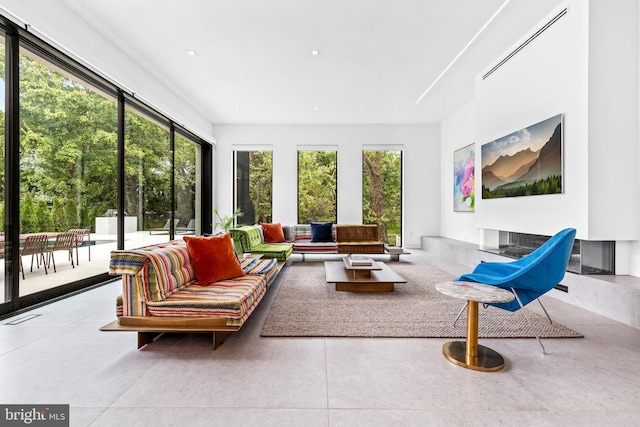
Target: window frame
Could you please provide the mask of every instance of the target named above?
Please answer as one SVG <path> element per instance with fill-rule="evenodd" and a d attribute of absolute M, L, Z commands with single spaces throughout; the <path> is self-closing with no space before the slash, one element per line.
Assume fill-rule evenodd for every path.
<path fill-rule="evenodd" d="M 339 147 L 335 145 L 298 145 L 296 155 L 297 163 L 297 178 L 296 182 L 297 186 L 297 223 L 299 224 L 308 223 L 315 220 L 305 221 L 301 221 L 300 202 L 300 152 L 308 152 L 312 151 L 317 152 L 330 152 L 335 153 L 335 169 L 334 178 L 335 182 L 334 209 L 335 215 L 331 222 L 337 223 L 338 219 L 338 195 L 339 187 L 338 189 L 339 182 L 338 177 Z"/>
<path fill-rule="evenodd" d="M 124 105 L 135 108 L 169 127 L 172 140 L 176 132 L 199 146 L 201 151 L 199 167 L 201 171 L 200 201 L 202 232 L 211 232 L 213 196 L 213 144 L 175 121 L 170 116 L 131 93 L 98 71 L 91 69 L 80 60 L 72 58 L 61 50 L 28 31 L 28 26 L 23 26 L 0 14 L 0 31 L 4 32 L 5 58 L 5 250 L 4 302 L 0 302 L 0 318 L 52 300 L 115 279 L 106 272 L 42 291 L 20 297 L 19 290 L 21 277 L 18 260 L 19 254 L 20 180 L 20 151 L 19 56 L 21 47 L 58 72 L 94 91 L 117 101 L 117 170 L 117 203 L 119 211 L 124 209 Z M 124 216 L 119 216 L 118 221 L 118 249 L 124 249 Z M 170 185 L 173 191 L 176 182 L 174 178 Z M 170 168 L 176 168 L 173 160 Z"/>

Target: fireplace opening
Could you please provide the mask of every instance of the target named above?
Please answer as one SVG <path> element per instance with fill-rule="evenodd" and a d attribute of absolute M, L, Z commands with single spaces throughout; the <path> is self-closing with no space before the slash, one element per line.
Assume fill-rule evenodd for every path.
<path fill-rule="evenodd" d="M 615 241 L 596 241 L 575 239 L 567 271 L 578 274 L 585 275 L 615 275 Z M 538 235 L 513 232 L 500 231 L 499 245 L 498 249 L 483 248 L 482 250 L 493 253 L 516 259 L 522 258 L 532 252 L 546 242 L 551 236 Z"/>

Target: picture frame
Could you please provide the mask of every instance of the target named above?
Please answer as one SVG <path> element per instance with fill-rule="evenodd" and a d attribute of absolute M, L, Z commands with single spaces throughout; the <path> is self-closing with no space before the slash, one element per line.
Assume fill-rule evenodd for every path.
<path fill-rule="evenodd" d="M 563 192 L 563 115 L 559 114 L 516 131 L 481 146 L 482 199 L 492 199 L 496 198 L 556 194 Z"/>
<path fill-rule="evenodd" d="M 454 174 L 454 192 L 453 196 L 454 202 L 454 212 L 475 212 L 475 143 L 469 145 L 454 151 L 454 164 L 453 168 Z"/>

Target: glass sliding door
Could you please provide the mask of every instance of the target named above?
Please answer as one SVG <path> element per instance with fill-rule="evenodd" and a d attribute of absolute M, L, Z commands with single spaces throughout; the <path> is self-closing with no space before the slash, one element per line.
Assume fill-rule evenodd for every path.
<path fill-rule="evenodd" d="M 199 202 L 201 191 L 200 187 L 201 177 L 200 167 L 201 151 L 201 147 L 197 144 L 179 135 L 176 135 L 174 144 L 175 162 L 175 200 L 176 212 L 175 217 L 180 220 L 176 229 L 176 235 L 201 235 L 201 219 Z"/>
<path fill-rule="evenodd" d="M 272 150 L 255 150 L 249 151 L 235 150 L 234 155 L 234 180 L 235 184 L 234 193 L 234 211 L 241 211 L 242 215 L 236 222 L 245 224 L 266 223 L 272 223 Z"/>
<path fill-rule="evenodd" d="M 25 255 L 21 257 L 23 266 L 20 289 L 21 296 L 107 272 L 109 251 L 116 248 L 116 239 L 96 235 L 96 219 L 116 204 L 117 109 L 115 100 L 94 88 L 88 83 L 62 70 L 26 48 L 21 48 L 19 64 L 20 96 L 20 237 Z M 34 235 L 46 235 L 46 248 L 43 253 L 28 253 L 28 243 Z M 59 234 L 82 230 L 78 243 L 71 248 L 57 240 L 65 240 Z"/>
<path fill-rule="evenodd" d="M 337 151 L 333 149 L 322 150 L 316 148 L 312 149 L 298 148 L 298 223 L 305 224 L 312 222 L 337 222 Z"/>
<path fill-rule="evenodd" d="M 5 167 L 0 170 L 0 286 L 0 316 L 112 279 L 108 274 L 110 252 L 115 249 L 134 248 L 169 240 L 171 229 L 178 236 L 212 230 L 213 156 L 211 146 L 199 137 L 125 91 L 116 84 L 86 68 L 28 31 L 1 18 L 0 26 L 12 28 L 0 36 L 0 129 L 2 137 L 0 152 Z M 119 105 L 125 107 L 122 122 L 118 120 Z M 171 218 L 178 220 L 172 229 L 165 224 Z M 124 191 L 117 190 L 120 182 Z M 118 229 L 122 221 L 125 229 Z"/>
<path fill-rule="evenodd" d="M 378 224 L 381 241 L 392 245 L 401 246 L 402 216 L 402 150 L 366 149 L 363 152 L 363 198 L 362 202 L 363 210 L 363 223 L 368 224 Z"/>
<path fill-rule="evenodd" d="M 125 239 L 125 249 L 138 247 L 170 240 L 170 232 L 184 219 L 172 214 L 171 184 L 172 156 L 170 148 L 169 129 L 165 126 L 131 108 L 127 108 L 125 114 Z M 121 215 L 117 212 L 111 215 Z"/>

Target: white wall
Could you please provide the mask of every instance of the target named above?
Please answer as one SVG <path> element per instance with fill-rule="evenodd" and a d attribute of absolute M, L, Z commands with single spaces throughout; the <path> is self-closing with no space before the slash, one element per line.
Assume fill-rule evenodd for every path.
<path fill-rule="evenodd" d="M 442 236 L 462 240 L 471 235 L 478 235 L 478 229 L 505 230 L 550 235 L 564 227 L 576 227 L 579 239 L 619 241 L 618 274 L 640 275 L 640 219 L 640 177 L 637 166 L 639 157 L 638 126 L 639 56 L 640 36 L 638 32 L 639 10 L 636 1 L 620 1 L 614 9 L 604 0 L 568 2 L 570 12 L 485 80 L 477 77 L 475 100 L 444 121 L 442 127 L 443 182 L 442 187 Z M 481 145 L 559 113 L 564 114 L 564 194 L 486 200 L 476 197 L 476 214 L 454 213 L 452 207 L 452 162 L 448 160 L 455 150 L 472 140 L 476 142 L 477 194 L 481 187 L 480 157 Z M 552 10 L 548 18 L 554 16 L 560 10 Z M 524 39 L 513 43 L 515 49 Z"/>
<path fill-rule="evenodd" d="M 475 100 L 442 123 L 442 143 L 444 171 L 442 191 L 443 210 L 442 235 L 460 240 L 473 233 L 473 228 L 514 231 L 550 235 L 565 227 L 575 227 L 578 231 L 577 238 L 595 240 L 637 240 L 639 235 L 640 196 L 638 190 L 620 183 L 638 182 L 638 108 L 638 5 L 630 1 L 620 3 L 621 9 L 608 7 L 602 0 L 588 2 L 572 1 L 567 14 L 485 80 L 477 76 Z M 484 200 L 479 195 L 481 187 L 480 155 L 483 144 L 560 113 L 564 115 L 564 194 Z M 476 142 L 477 195 L 474 221 L 450 209 L 452 166 L 446 160 L 456 150 L 472 140 Z M 545 23 L 545 19 L 521 40 L 514 42 L 514 48 Z M 612 64 L 626 69 L 612 75 Z M 632 43 L 629 39 L 627 28 L 632 29 Z M 557 14 L 557 10 L 550 11 L 549 19 Z"/>
<path fill-rule="evenodd" d="M 575 227 L 578 231 L 578 238 L 588 238 L 588 172 L 588 61 L 588 10 L 586 2 L 573 2 L 569 13 L 563 17 L 486 79 L 482 80 L 480 75 L 476 80 L 476 130 L 478 178 L 481 178 L 480 163 L 481 145 L 558 114 L 564 114 L 563 130 L 564 136 L 563 154 L 564 162 L 564 194 L 558 194 L 483 200 L 480 196 L 476 198 L 476 224 L 478 228 L 513 231 L 545 235 L 551 235 L 565 227 Z M 514 49 L 560 10 L 550 11 L 550 16 L 530 31 L 523 40 L 514 41 Z M 481 179 L 477 180 L 477 192 L 481 191 Z M 501 58 L 494 58 L 496 64 Z"/>
<path fill-rule="evenodd" d="M 472 212 L 453 212 L 454 203 L 453 198 L 454 187 L 453 170 L 453 155 L 455 151 L 476 142 L 475 131 L 475 102 L 471 102 L 458 111 L 443 123 L 441 127 L 441 155 L 442 173 L 440 190 L 441 194 L 441 235 L 453 239 L 475 243 L 479 243 L 479 234 L 476 222 L 476 214 Z M 479 153 L 476 148 L 476 171 L 479 171 Z M 476 185 L 481 181 L 476 173 Z M 480 196 L 476 186 L 476 201 Z"/>
<path fill-rule="evenodd" d="M 640 241 L 635 241 L 630 243 L 628 247 L 629 253 L 629 260 L 628 260 L 630 268 L 629 270 L 629 274 L 640 277 Z M 640 71 L 639 69 L 638 78 L 638 97 L 640 101 Z M 640 190 L 640 178 L 636 181 L 631 181 L 637 183 L 636 187 L 639 192 Z M 638 52 L 640 57 L 640 33 L 638 36 L 639 41 L 638 44 Z M 640 164 L 640 149 L 639 151 L 639 155 L 636 159 L 637 164 Z M 640 127 L 640 105 L 638 111 L 639 129 Z M 637 15 L 638 22 L 640 22 L 640 8 Z M 640 147 L 640 138 L 637 143 Z M 640 136 L 640 128 L 638 134 Z"/>
<path fill-rule="evenodd" d="M 589 118 L 588 122 L 589 136 L 589 238 L 593 240 L 636 240 L 640 238 L 640 192 L 637 185 L 628 185 L 638 182 L 638 130 L 638 67 L 639 55 L 638 12 L 639 6 L 637 0 L 617 0 L 614 8 L 608 0 L 589 0 Z"/>
<path fill-rule="evenodd" d="M 233 174 L 233 147 L 239 145 L 250 145 L 263 144 L 273 146 L 273 221 L 294 225 L 297 221 L 297 147 L 301 145 L 334 146 L 338 151 L 338 223 L 362 223 L 362 150 L 364 145 L 402 145 L 404 149 L 404 189 L 403 234 L 405 247 L 420 247 L 420 235 L 438 235 L 440 231 L 440 155 L 439 136 L 440 130 L 438 125 L 216 125 L 214 129 L 217 142 L 215 169 L 216 181 L 215 190 L 216 198 L 215 205 L 222 212 L 231 212 L 233 208 L 232 178 Z"/>

